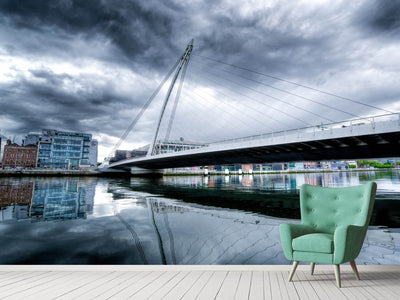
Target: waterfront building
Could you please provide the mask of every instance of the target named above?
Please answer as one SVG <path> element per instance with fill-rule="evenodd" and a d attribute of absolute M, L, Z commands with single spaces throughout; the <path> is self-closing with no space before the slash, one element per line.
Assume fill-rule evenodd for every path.
<path fill-rule="evenodd" d="M 288 169 L 288 163 L 274 163 L 270 164 L 271 166 L 271 170 L 276 171 L 283 171 Z"/>
<path fill-rule="evenodd" d="M 326 170 L 330 170 L 331 168 L 331 161 L 321 161 L 320 164 L 322 169 Z"/>
<path fill-rule="evenodd" d="M 122 160 L 130 158 L 143 157 L 147 155 L 148 150 L 143 150 L 136 149 L 132 150 L 116 150 L 115 153 L 114 158 L 113 156 L 110 160 L 110 163 L 116 162 Z"/>
<path fill-rule="evenodd" d="M 35 168 L 37 161 L 38 150 L 36 145 L 20 146 L 14 143 L 11 143 L 11 140 L 8 140 L 4 148 L 4 152 L 2 162 L 2 168 Z"/>
<path fill-rule="evenodd" d="M 234 166 L 234 170 L 239 172 L 248 173 L 252 173 L 254 169 L 255 170 L 260 171 L 258 170 L 262 169 L 262 165 L 252 164 L 235 164 Z"/>
<path fill-rule="evenodd" d="M 156 151 L 155 149 L 156 154 L 160 154 L 177 152 L 187 150 L 202 148 L 203 147 L 208 146 L 208 144 L 197 142 L 185 141 L 182 139 L 180 140 L 159 140 L 156 145 Z"/>
<path fill-rule="evenodd" d="M 304 163 L 302 162 L 298 162 L 294 163 L 294 169 L 297 170 L 303 170 L 304 168 Z"/>
<path fill-rule="evenodd" d="M 254 167 L 253 164 L 241 164 L 241 169 L 244 173 L 245 172 L 253 171 Z"/>
<path fill-rule="evenodd" d="M 0 134 L 0 164 L 1 164 L 3 156 L 4 150 L 4 148 L 6 144 L 7 138 L 3 135 Z"/>
<path fill-rule="evenodd" d="M 62 169 L 70 169 L 70 170 L 89 167 L 89 158 L 91 146 L 92 136 L 91 134 L 84 133 L 60 131 L 51 129 L 43 129 L 39 137 L 38 146 L 39 150 L 38 153 L 37 168 Z M 29 137 L 33 140 L 33 134 Z"/>
<path fill-rule="evenodd" d="M 97 166 L 98 156 L 98 141 L 95 139 L 93 139 L 90 144 L 89 161 L 90 166 Z"/>
<path fill-rule="evenodd" d="M 303 162 L 304 166 L 304 169 L 316 169 L 320 166 L 319 165 L 316 161 L 305 161 Z"/>
<path fill-rule="evenodd" d="M 331 164 L 331 170 L 343 170 L 347 169 L 347 164 L 343 161 L 332 161 Z"/>
<path fill-rule="evenodd" d="M 40 140 L 40 138 L 42 135 L 42 133 L 38 132 L 30 132 L 25 138 L 23 141 L 23 145 L 25 146 L 30 145 L 37 145 Z"/>

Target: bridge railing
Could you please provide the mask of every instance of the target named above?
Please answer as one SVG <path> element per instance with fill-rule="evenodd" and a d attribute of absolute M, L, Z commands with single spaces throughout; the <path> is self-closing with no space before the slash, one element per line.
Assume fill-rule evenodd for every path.
<path fill-rule="evenodd" d="M 219 145 L 242 142 L 258 140 L 262 139 L 282 137 L 289 136 L 295 136 L 300 137 L 304 134 L 308 134 L 323 131 L 330 131 L 341 128 L 349 128 L 351 129 L 359 126 L 368 125 L 374 129 L 376 123 L 398 120 L 400 125 L 400 114 L 396 113 L 392 114 L 388 114 L 362 118 L 343 121 L 333 123 L 323 124 L 295 129 L 286 130 L 268 133 L 261 134 L 238 138 L 230 139 L 223 140 L 211 143 L 208 145 Z"/>

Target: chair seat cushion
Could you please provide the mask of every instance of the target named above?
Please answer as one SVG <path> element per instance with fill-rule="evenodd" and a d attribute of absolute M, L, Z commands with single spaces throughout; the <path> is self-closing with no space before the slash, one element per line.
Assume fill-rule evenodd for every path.
<path fill-rule="evenodd" d="M 292 243 L 292 247 L 294 251 L 312 252 L 325 253 L 333 253 L 334 248 L 333 243 L 333 234 L 315 233 L 307 234 L 293 239 Z"/>

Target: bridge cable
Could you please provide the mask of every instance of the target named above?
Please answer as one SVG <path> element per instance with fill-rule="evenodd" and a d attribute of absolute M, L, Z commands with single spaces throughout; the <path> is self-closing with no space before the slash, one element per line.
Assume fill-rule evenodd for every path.
<path fill-rule="evenodd" d="M 383 111 L 387 113 L 394 114 L 395 112 L 385 109 L 381 108 L 355 100 L 335 94 L 311 87 L 291 81 L 267 74 L 252 70 L 251 69 L 224 62 L 198 54 L 193 54 L 193 55 L 213 61 L 222 64 L 226 65 L 257 74 L 274 79 L 295 85 L 301 87 L 321 93 L 339 98 L 348 101 L 355 103 L 372 108 L 378 110 Z"/>
<path fill-rule="evenodd" d="M 227 70 L 225 70 L 221 69 L 221 71 L 240 77 L 249 81 L 252 81 L 257 83 L 271 88 L 288 94 L 320 105 L 341 112 L 345 114 L 351 115 L 355 117 L 363 119 L 363 117 L 355 114 L 350 113 L 346 111 L 334 107 L 324 103 L 319 102 L 315 100 L 299 95 L 283 89 L 278 88 L 260 81 L 248 78 L 244 76 L 236 74 Z M 333 123 L 335 121 L 309 111 L 308 110 L 302 109 L 312 114 L 329 121 Z M 293 106 L 292 104 L 288 103 L 289 105 Z M 284 100 L 280 100 L 278 101 L 282 101 Z M 277 100 L 279 99 L 274 98 Z"/>
<path fill-rule="evenodd" d="M 284 111 L 279 109 L 272 106 L 268 106 L 270 108 L 274 110 L 278 111 L 283 114 L 299 121 L 307 125 L 312 126 L 312 124 L 300 119 L 296 117 L 291 115 Z M 234 93 L 238 94 L 257 102 L 265 106 L 267 106 L 267 105 L 265 102 L 254 98 L 242 93 L 235 91 Z M 254 89 L 253 89 L 241 84 L 239 84 L 234 81 L 221 77 L 223 80 L 231 82 L 235 84 L 236 85 L 240 85 L 251 90 L 258 92 L 260 92 Z M 279 99 L 269 95 L 265 94 L 266 95 L 277 100 L 281 100 Z M 214 76 L 216 76 L 216 75 L 210 72 L 206 72 Z"/>
<path fill-rule="evenodd" d="M 238 120 L 249 129 L 253 129 L 254 128 L 250 127 L 248 123 L 242 121 L 242 119 L 235 119 L 238 117 L 231 112 L 227 110 L 223 110 L 223 113 L 219 115 L 221 116 L 224 120 L 225 118 L 225 123 L 231 124 L 232 123 L 232 119 L 228 119 L 223 117 L 225 115 L 230 115 L 236 121 Z M 204 101 L 210 102 L 209 100 L 200 94 L 195 91 L 198 89 L 192 91 L 192 93 L 197 97 L 201 99 Z M 234 106 L 232 106 L 233 108 L 239 112 L 244 113 L 242 110 L 240 110 Z M 257 120 L 261 125 L 265 126 L 267 125 L 261 122 L 262 121 Z M 215 106 L 214 109 L 218 107 L 216 106 Z M 231 126 L 230 129 L 233 129 Z M 258 111 L 254 110 L 257 112 L 260 112 Z M 220 103 L 222 102 L 220 101 L 219 101 Z"/>
<path fill-rule="evenodd" d="M 280 121 L 270 116 L 269 115 L 269 119 L 271 119 L 278 123 L 282 124 L 287 126 L 287 123 Z M 234 109 L 238 111 L 243 114 L 247 114 L 246 111 L 241 110 L 235 106 L 230 106 Z M 250 107 L 248 107 L 246 108 L 254 111 L 258 113 L 263 113 L 258 109 L 257 109 Z M 268 125 L 264 123 L 257 119 L 253 119 L 256 121 L 262 125 L 265 126 Z M 217 91 L 217 93 L 219 93 L 225 96 L 226 97 L 228 97 L 228 95 L 220 91 Z M 192 92 L 200 97 L 200 98 L 204 99 L 206 99 L 194 91 L 192 91 Z M 203 91 L 201 92 L 208 94 L 208 95 L 210 94 L 205 91 Z M 224 113 L 226 113 L 230 114 L 230 113 L 225 110 Z M 248 126 L 248 124 L 244 122 L 241 122 L 244 124 Z M 219 103 L 220 102 L 224 100 L 219 99 Z M 236 117 L 235 116 L 231 114 L 234 117 Z M 270 126 L 269 124 L 268 126 Z"/>
<path fill-rule="evenodd" d="M 231 126 L 232 122 L 232 118 L 234 118 L 235 122 L 238 121 L 246 127 L 250 129 L 253 128 L 249 126 L 249 122 L 245 122 L 235 114 L 228 110 L 218 107 L 223 102 L 220 98 L 217 103 L 209 98 L 207 98 L 207 95 L 202 95 L 198 93 L 199 89 L 195 87 L 189 95 L 186 89 L 181 95 L 192 100 L 195 103 L 187 102 L 181 104 L 189 107 L 187 107 L 191 112 L 195 111 L 195 114 L 189 114 L 187 110 L 185 110 L 186 114 L 191 115 L 191 120 L 195 119 L 201 122 L 199 123 L 204 123 L 204 118 L 199 118 L 200 113 L 198 107 L 196 106 L 201 105 L 200 109 L 201 108 L 208 110 L 206 103 L 212 105 L 212 112 L 218 110 L 222 112 L 216 114 L 216 118 L 211 117 L 215 126 L 223 120 L 223 124 L 220 125 L 219 128 L 226 128 L 227 123 L 230 129 L 235 129 L 240 127 L 238 126 Z M 197 138 L 201 132 L 203 135 L 203 139 L 208 139 L 204 137 L 205 136 L 210 133 L 209 129 L 205 130 L 205 126 L 201 126 L 201 128 L 195 129 Z M 245 111 L 241 110 L 235 106 L 230 106 L 235 110 L 243 115 L 243 114 L 247 114 L 249 116 Z M 256 119 L 255 121 L 259 122 L 261 125 L 265 126 L 267 125 Z M 183 128 L 187 127 L 187 122 L 184 121 Z M 255 112 L 260 113 L 260 111 L 253 109 Z M 231 116 L 231 118 L 226 118 L 225 115 Z M 205 124 L 210 125 L 210 121 Z"/>
<path fill-rule="evenodd" d="M 268 97 L 296 108 L 305 112 L 309 113 L 322 119 L 324 119 L 331 122 L 335 122 L 334 121 L 328 118 L 322 116 L 311 111 L 298 106 L 289 102 L 288 102 L 276 97 L 260 91 L 256 89 L 249 87 L 245 85 L 229 79 L 223 78 L 221 78 L 227 81 L 229 81 L 236 85 L 238 85 L 253 91 L 261 94 Z M 204 71 L 216 77 L 219 76 L 209 71 L 208 71 Z M 242 77 L 243 78 L 252 81 L 257 82 L 257 81 Z M 344 111 L 342 111 L 344 113 L 349 114 L 351 114 Z M 225 72 L 235 75 L 228 71 Z M 362 117 L 355 115 L 354 115 L 360 118 Z M 324 105 L 328 107 L 330 106 L 326 105 Z M 321 103 L 315 102 L 319 104 Z M 330 107 L 334 109 L 336 108 Z"/>
<path fill-rule="evenodd" d="M 245 115 L 251 118 L 252 118 L 252 114 L 251 116 L 246 110 L 243 110 L 234 105 L 230 107 L 234 109 L 237 111 L 242 115 Z M 262 112 L 258 109 L 251 107 L 246 107 L 246 109 L 254 111 L 256 113 L 262 114 Z M 266 124 L 258 119 L 254 118 L 253 119 L 253 120 L 264 126 L 271 126 L 267 124 Z M 272 117 L 271 119 L 281 124 L 288 125 L 283 122 L 279 121 Z M 194 91 L 193 92 L 193 93 L 204 99 L 206 99 L 204 97 Z M 252 128 L 248 126 L 248 122 L 245 122 L 241 121 L 241 123 L 247 126 L 251 129 L 253 129 Z M 223 95 L 226 97 L 228 97 L 229 96 L 224 93 L 219 91 L 216 92 Z M 226 110 L 222 111 L 231 115 L 234 117 L 236 117 L 237 116 L 233 115 L 227 111 Z M 201 91 L 204 93 L 210 96 L 211 96 L 208 92 L 204 91 Z M 225 102 L 226 101 L 220 99 L 217 101 L 221 102 Z"/>
<path fill-rule="evenodd" d="M 157 88 L 150 97 L 145 104 L 144 104 L 139 112 L 120 138 L 118 142 L 115 145 L 108 156 L 104 159 L 105 161 L 110 160 L 112 156 L 113 158 L 114 153 L 121 145 L 134 127 L 143 114 L 147 109 L 156 96 L 178 65 L 180 61 L 180 58 L 179 58 L 164 78 Z"/>
<path fill-rule="evenodd" d="M 279 124 L 287 126 L 288 124 L 285 122 L 280 121 L 276 119 L 271 116 L 268 116 L 268 118 L 273 120 Z M 219 90 L 212 90 L 215 92 L 222 95 L 226 98 L 232 98 L 232 96 L 230 96 L 223 92 Z M 246 109 L 249 109 L 255 111 L 256 113 L 263 114 L 263 113 L 259 108 L 257 109 L 247 105 Z M 236 110 L 241 112 L 241 114 L 245 114 L 249 116 L 249 117 L 253 117 L 247 114 L 245 110 L 241 110 L 232 104 L 231 107 L 235 109 Z M 264 123 L 257 119 L 252 118 L 259 123 L 264 126 L 271 126 Z M 201 90 L 201 92 L 206 94 L 214 98 L 215 97 L 205 90 Z M 221 102 L 225 102 L 223 99 L 219 98 L 218 101 Z M 193 91 L 193 93 L 194 93 L 198 95 L 205 100 L 207 100 L 206 99 Z M 217 80 L 213 80 L 214 83 L 221 83 Z M 244 122 L 241 122 L 244 124 L 248 126 L 248 124 Z M 230 90 L 232 93 L 236 93 L 234 91 Z M 263 103 L 261 103 L 265 106 L 267 105 Z M 211 75 L 215 76 L 217 75 L 213 74 Z M 240 99 L 236 101 L 240 102 Z M 224 111 L 225 114 L 228 111 Z M 236 96 L 234 96 L 237 100 Z M 258 103 L 258 100 L 254 100 L 257 101 Z M 198 90 L 198 88 L 195 89 Z M 236 94 L 238 94 L 237 91 Z"/>

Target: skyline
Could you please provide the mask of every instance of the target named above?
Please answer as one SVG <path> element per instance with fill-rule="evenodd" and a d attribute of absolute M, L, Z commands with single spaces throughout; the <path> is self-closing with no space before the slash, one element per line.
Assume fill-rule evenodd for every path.
<path fill-rule="evenodd" d="M 285 79 L 333 93 L 384 109 L 396 112 L 400 111 L 400 87 L 397 83 L 400 71 L 400 1 L 340 1 L 333 3 L 326 1 L 272 1 L 267 5 L 260 0 L 238 5 L 235 1 L 211 1 L 183 4 L 178 1 L 115 1 L 111 3 L 92 0 L 82 3 L 78 1 L 42 1 L 38 3 L 3 1 L 0 5 L 0 37 L 3 42 L 0 46 L 0 102 L 0 133 L 7 136 L 24 136 L 30 131 L 40 131 L 42 127 L 91 133 L 99 142 L 99 160 L 106 156 L 184 49 L 190 39 L 194 38 L 193 62 L 189 67 L 184 89 L 199 90 L 215 95 L 220 92 L 228 93 L 229 87 L 211 82 L 203 75 L 199 57 L 207 57 Z M 147 112 L 125 146 L 137 147 L 150 142 L 152 129 L 159 113 L 155 106 Z M 199 125 L 191 123 L 189 105 L 182 105 L 177 122 L 196 132 Z M 240 103 L 233 102 L 232 107 L 240 108 L 248 105 L 248 99 Z M 217 139 L 226 133 L 222 132 L 204 137 Z M 324 114 L 323 108 L 311 107 L 316 114 Z M 329 117 L 336 120 L 343 117 L 333 113 Z M 367 115 L 372 112 L 365 108 L 360 114 Z M 282 87 L 278 81 L 272 81 L 273 86 Z M 321 97 L 313 93 L 305 93 L 306 96 Z M 182 94 L 190 99 L 192 94 Z M 356 108 L 350 106 L 345 108 L 351 110 Z M 298 125 L 290 121 L 289 126 Z"/>

